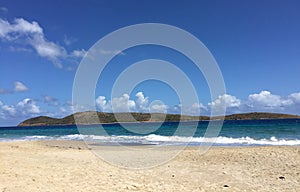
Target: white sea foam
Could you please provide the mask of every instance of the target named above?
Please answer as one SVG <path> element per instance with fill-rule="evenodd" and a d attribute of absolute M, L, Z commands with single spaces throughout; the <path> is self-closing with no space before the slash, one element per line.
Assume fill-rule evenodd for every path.
<path fill-rule="evenodd" d="M 170 145 L 198 145 L 208 143 L 214 143 L 217 145 L 287 145 L 291 146 L 296 145 L 300 145 L 300 139 L 278 139 L 273 136 L 269 138 L 261 139 L 256 139 L 249 137 L 234 138 L 230 137 L 225 137 L 221 136 L 213 138 L 195 137 L 169 136 L 165 136 L 157 135 L 153 134 L 145 136 L 107 136 L 89 135 L 71 134 L 73 135 L 55 136 L 28 136 L 17 138 L 4 138 L 0 139 L 0 141 L 33 140 L 82 140 L 99 142 L 114 143 L 128 143 L 147 144 Z"/>

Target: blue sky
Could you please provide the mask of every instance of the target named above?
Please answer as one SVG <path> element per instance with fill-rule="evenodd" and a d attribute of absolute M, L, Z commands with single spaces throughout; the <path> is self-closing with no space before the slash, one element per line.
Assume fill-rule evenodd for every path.
<path fill-rule="evenodd" d="M 295 0 L 243 1 L 226 0 L 206 1 L 99 1 L 94 0 L 84 1 L 75 0 L 71 1 L 29 1 L 2 0 L 0 5 L 0 126 L 15 125 L 27 118 L 42 115 L 61 117 L 73 113 L 71 104 L 73 82 L 77 67 L 86 51 L 101 38 L 109 33 L 125 26 L 142 23 L 162 23 L 172 25 L 188 31 L 202 41 L 215 57 L 223 75 L 226 87 L 227 93 L 211 101 L 208 87 L 201 73 L 197 72 L 191 61 L 179 54 L 169 49 L 156 46 L 147 46 L 137 47 L 121 52 L 107 67 L 97 85 L 95 101 L 98 110 L 111 111 L 111 103 L 117 102 L 121 105 L 130 105 L 131 111 L 141 111 L 146 112 L 150 110 L 166 111 L 172 113 L 178 113 L 180 106 L 187 114 L 193 114 L 194 109 L 201 109 L 201 114 L 209 114 L 211 108 L 223 104 L 227 104 L 227 113 L 258 111 L 276 112 L 300 114 L 300 91 L 299 87 L 300 77 L 300 21 L 300 2 Z M 152 58 L 166 60 L 176 65 L 187 74 L 195 86 L 200 99 L 200 103 L 192 103 L 188 106 L 181 106 L 177 95 L 168 85 L 153 81 L 146 81 L 139 85 L 130 93 L 126 93 L 115 98 L 111 98 L 111 88 L 116 77 L 127 67 L 137 61 Z M 164 104 L 150 105 L 155 100 L 161 100 Z M 110 54 L 117 50 L 103 50 L 103 54 Z"/>

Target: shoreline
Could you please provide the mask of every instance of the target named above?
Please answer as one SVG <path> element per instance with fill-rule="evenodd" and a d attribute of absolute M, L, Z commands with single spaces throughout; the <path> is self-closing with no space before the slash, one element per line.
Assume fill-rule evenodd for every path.
<path fill-rule="evenodd" d="M 212 147 L 204 154 L 200 156 L 198 147 L 188 147 L 175 157 L 169 161 L 156 167 L 144 169 L 135 170 L 117 167 L 104 161 L 97 156 L 90 150 L 84 147 L 83 143 L 79 141 L 16 141 L 14 142 L 0 142 L 0 191 L 176 191 L 180 190 L 185 191 L 295 191 L 300 188 L 300 146 L 270 146 L 228 147 Z M 106 146 L 101 149 L 105 152 L 113 152 L 117 154 L 120 152 L 119 147 L 115 146 Z M 158 151 L 158 155 L 167 149 L 172 149 L 172 146 L 164 146 Z M 134 146 L 133 148 L 140 149 L 147 146 Z"/>
<path fill-rule="evenodd" d="M 68 148 L 76 149 L 80 148 L 81 149 L 92 150 L 91 146 L 95 146 L 111 148 L 126 147 L 140 148 L 155 147 L 163 149 L 174 148 L 179 148 L 185 150 L 198 150 L 205 146 L 192 146 L 186 145 L 188 146 L 176 145 L 161 145 L 147 144 L 125 143 L 120 143 L 120 145 L 116 144 L 108 143 L 99 144 L 97 143 L 95 144 L 91 143 L 87 144 L 85 141 L 65 140 L 39 140 L 35 141 L 42 145 L 46 145 L 47 147 Z M 217 150 L 229 148 L 230 149 L 253 149 L 274 148 L 286 148 L 284 147 L 299 148 L 300 151 L 300 145 L 292 145 L 294 146 L 286 145 L 250 145 L 246 146 L 234 145 L 224 145 L 216 146 L 212 145 L 211 147 L 210 145 L 208 150 L 213 149 L 219 149 Z M 33 141 L 28 141 L 31 142 L 35 142 Z"/>
<path fill-rule="evenodd" d="M 95 146 L 110 146 L 114 147 L 123 146 L 146 146 L 169 147 L 186 147 L 190 148 L 213 147 L 215 148 L 220 147 L 238 148 L 253 147 L 300 147 L 299 140 L 298 139 L 294 140 L 283 140 L 286 142 L 293 141 L 297 141 L 297 144 L 274 144 L 250 143 L 242 142 L 230 143 L 225 143 L 214 141 L 213 145 L 209 142 L 200 142 L 186 141 L 188 142 L 180 141 L 182 142 L 177 141 L 177 142 L 166 141 L 171 143 L 166 144 L 165 141 L 159 141 L 137 142 L 117 141 L 97 141 L 97 138 L 95 141 L 91 140 L 79 139 L 66 139 L 56 138 L 58 139 L 48 138 L 24 139 L 18 138 L 12 139 L 6 138 L 8 139 L 1 138 L 4 140 L 0 140 L 0 143 L 4 143 L 25 142 L 35 142 L 54 143 L 56 142 L 61 143 L 65 142 L 66 143 L 88 143 Z M 261 141 L 269 142 L 271 141 L 263 140 L 256 140 Z M 282 141 L 281 139 L 276 142 Z M 234 138 L 228 138 L 231 139 L 236 139 Z M 235 138 L 238 139 L 243 139 L 241 138 Z"/>
<path fill-rule="evenodd" d="M 122 146 L 127 147 L 125 146 L 132 147 L 152 146 L 161 147 L 174 147 L 195 148 L 207 147 L 220 148 L 248 148 L 252 147 L 256 148 L 263 147 L 300 147 L 300 144 L 252 144 L 230 143 L 218 143 L 208 144 L 206 143 L 202 145 L 200 143 L 194 144 L 189 144 L 194 142 L 187 142 L 189 143 L 182 142 L 180 145 L 179 143 L 167 144 L 147 143 L 129 142 L 113 142 L 99 141 L 97 142 L 91 142 L 88 144 L 95 146 L 106 146 L 117 147 Z M 75 143 L 81 143 L 85 144 L 89 142 L 88 141 L 76 139 L 77 140 L 67 139 L 31 139 L 33 140 L 28 139 L 24 140 L 20 139 L 17 139 L 13 140 L 0 140 L 0 143 L 6 143 L 11 144 L 9 143 L 27 142 L 31 142 L 52 143 L 73 143 L 76 145 Z M 78 144 L 81 145 L 83 144 Z"/>

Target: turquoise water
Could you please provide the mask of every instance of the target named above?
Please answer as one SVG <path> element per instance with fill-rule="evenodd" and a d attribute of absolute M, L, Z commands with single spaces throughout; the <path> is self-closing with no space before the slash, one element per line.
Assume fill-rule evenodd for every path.
<path fill-rule="evenodd" d="M 208 125 L 208 121 L 194 122 L 187 122 L 181 123 L 180 129 L 178 129 L 178 122 L 166 122 L 162 124 L 158 123 L 125 123 L 125 128 L 119 124 L 110 124 L 82 126 L 79 132 L 76 125 L 60 126 L 46 126 L 24 127 L 0 127 L 0 141 L 31 140 L 85 140 L 109 143 L 128 143 L 145 144 L 168 145 L 190 145 L 197 146 L 204 142 L 208 143 L 212 142 L 216 145 L 227 146 L 272 145 L 300 145 L 300 119 L 282 119 L 280 120 L 229 120 L 225 121 L 219 134 L 210 138 L 203 139 L 205 133 Z"/>

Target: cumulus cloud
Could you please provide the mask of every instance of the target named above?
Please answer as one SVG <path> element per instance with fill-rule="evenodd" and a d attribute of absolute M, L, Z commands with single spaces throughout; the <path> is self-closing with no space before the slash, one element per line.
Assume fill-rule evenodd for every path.
<path fill-rule="evenodd" d="M 293 93 L 288 96 L 288 99 L 292 100 L 294 104 L 295 103 L 300 104 L 300 92 L 296 93 Z"/>
<path fill-rule="evenodd" d="M 112 99 L 111 101 L 111 105 L 113 112 L 129 112 L 135 109 L 135 101 L 131 100 L 130 99 L 129 95 L 128 94 L 124 94 L 120 97 L 117 97 Z"/>
<path fill-rule="evenodd" d="M 220 95 L 218 98 L 213 101 L 207 104 L 211 107 L 211 110 L 213 110 L 217 113 L 223 112 L 224 107 L 227 111 L 231 112 L 233 110 L 237 110 L 241 105 L 241 100 L 237 98 L 234 96 L 227 94 L 223 94 L 225 95 Z"/>
<path fill-rule="evenodd" d="M 18 48 L 19 49 L 24 49 L 28 50 L 28 47 L 30 47 L 40 56 L 49 60 L 54 63 L 56 67 L 61 68 L 63 67 L 61 63 L 61 59 L 65 59 L 68 57 L 73 57 L 77 58 L 83 56 L 84 50 L 74 50 L 69 55 L 65 48 L 57 43 L 50 41 L 46 38 L 42 27 L 35 21 L 30 22 L 22 18 L 17 18 L 11 23 L 6 20 L 0 19 L 0 39 L 7 42 L 12 42 L 24 47 Z"/>
<path fill-rule="evenodd" d="M 135 102 L 136 102 L 136 107 L 138 111 L 144 112 L 148 112 L 149 110 L 149 98 L 144 96 L 143 92 L 139 92 L 135 95 L 136 97 L 137 98 Z"/>
<path fill-rule="evenodd" d="M 15 82 L 14 83 L 14 92 L 22 92 L 30 90 L 29 89 L 29 88 L 25 86 L 22 82 L 17 81 Z"/>
<path fill-rule="evenodd" d="M 207 111 L 207 107 L 201 103 L 193 103 L 191 106 L 186 108 L 183 112 L 184 114 L 195 115 L 200 115 L 200 112 L 203 111 Z"/>
<path fill-rule="evenodd" d="M 21 113 L 25 115 L 30 114 L 37 114 L 41 112 L 40 109 L 40 107 L 36 105 L 34 101 L 28 98 L 25 99 L 19 102 L 16 106 L 16 107 Z"/>
<path fill-rule="evenodd" d="M 39 25 L 38 23 L 34 21 L 30 23 L 22 18 L 16 18 L 14 21 L 14 23 L 9 23 L 8 21 L 1 19 L 0 20 L 0 37 L 4 39 L 9 41 L 18 39 L 21 36 L 28 35 L 30 36 L 36 34 L 43 34 L 43 30 Z"/>
<path fill-rule="evenodd" d="M 150 112 L 153 113 L 167 113 L 168 107 L 168 106 L 164 104 L 156 103 L 157 104 L 152 104 L 150 107 Z"/>
<path fill-rule="evenodd" d="M 223 95 L 218 97 L 219 98 L 215 100 L 209 105 L 213 106 L 217 106 L 225 104 L 226 107 L 238 107 L 242 104 L 241 103 L 240 99 L 238 99 L 234 96 L 226 94 Z"/>
<path fill-rule="evenodd" d="M 80 107 L 78 106 L 80 105 L 76 105 L 73 107 L 72 101 L 68 101 L 62 102 L 58 100 L 58 99 L 51 96 L 47 100 L 46 96 L 47 97 L 46 95 L 44 98 L 44 103 L 46 103 L 50 106 L 52 106 L 54 110 L 52 112 L 48 112 L 48 113 L 52 113 L 51 117 L 64 117 L 71 114 L 75 112 L 84 111 L 85 111 L 84 108 Z"/>
<path fill-rule="evenodd" d="M 96 105 L 101 111 L 105 112 L 110 111 L 110 108 L 112 107 L 108 106 L 108 102 L 106 100 L 105 96 L 100 96 L 96 99 L 95 103 L 96 101 Z"/>
<path fill-rule="evenodd" d="M 180 113 L 188 115 L 193 115 L 195 116 L 203 114 L 204 111 L 204 113 L 208 112 L 208 108 L 204 104 L 195 102 L 191 105 L 187 106 L 183 106 L 182 104 L 176 105 L 173 106 L 168 108 L 170 113 Z"/>
<path fill-rule="evenodd" d="M 250 112 L 254 111 L 273 112 L 294 113 L 298 113 L 297 108 L 299 111 L 300 97 L 300 93 L 293 93 L 285 97 L 279 95 L 273 94 L 269 91 L 263 90 L 261 92 L 257 93 L 250 94 L 247 99 L 242 101 L 234 96 L 226 94 L 222 96 L 210 103 L 208 105 L 215 108 L 218 111 L 222 106 L 226 106 L 227 113 Z"/>
<path fill-rule="evenodd" d="M 264 90 L 257 94 L 258 93 L 252 94 L 250 94 L 248 98 L 249 102 L 249 106 L 252 107 L 269 108 L 273 109 L 271 108 L 283 107 L 288 106 L 293 104 L 292 100 L 288 99 L 285 99 L 278 95 L 271 94 L 271 92 L 267 91 Z"/>
<path fill-rule="evenodd" d="M 149 102 L 149 97 L 145 96 L 143 92 L 139 92 L 135 94 L 135 98 L 130 100 L 130 96 L 126 93 L 119 97 L 112 98 L 111 100 L 107 100 L 105 96 L 98 96 L 95 101 L 97 109 L 98 109 L 103 112 L 138 112 L 142 112 L 149 113 L 147 112 L 156 113 L 169 113 L 167 112 L 176 113 L 181 113 L 191 115 L 199 115 L 199 110 L 203 110 L 207 111 L 208 110 L 206 106 L 201 103 L 194 103 L 190 106 L 187 106 L 177 105 L 173 107 L 169 107 L 169 106 L 160 101 L 156 100 L 150 103 Z"/>
<path fill-rule="evenodd" d="M 219 109 L 225 106 L 227 107 L 227 113 L 247 112 L 256 111 L 275 112 L 292 113 L 299 114 L 300 106 L 300 92 L 291 94 L 287 96 L 283 96 L 275 95 L 268 91 L 260 91 L 262 92 L 250 94 L 247 99 L 241 100 L 232 95 L 226 94 L 220 96 L 216 99 L 206 105 L 199 103 L 194 103 L 189 106 L 183 106 L 180 104 L 174 107 L 166 105 L 162 102 L 156 101 L 150 102 L 148 97 L 142 92 L 136 93 L 135 97 L 131 99 L 129 95 L 125 93 L 119 97 L 112 98 L 111 100 L 107 100 L 105 96 L 100 96 L 95 99 L 95 102 L 98 110 L 105 112 L 140 112 L 163 113 L 180 113 L 190 115 L 209 115 L 210 107 L 215 107 L 215 109 Z M 51 106 L 51 108 L 41 110 L 36 101 L 29 98 L 26 98 L 12 105 L 6 104 L 0 101 L 0 119 L 6 120 L 9 119 L 20 120 L 39 115 L 48 115 L 57 117 L 61 117 L 72 113 L 81 111 L 94 110 L 93 106 L 72 105 L 70 101 L 61 104 L 58 99 L 51 96 L 43 96 L 43 102 Z M 20 88 L 19 90 L 25 90 Z"/>
<path fill-rule="evenodd" d="M 10 105 L 6 105 L 2 102 L 0 100 L 0 117 L 1 119 L 5 119 L 9 117 L 15 116 L 17 112 L 15 107 Z"/>
<path fill-rule="evenodd" d="M 0 101 L 0 118 L 3 119 L 13 119 L 19 117 L 29 117 L 33 115 L 37 115 L 41 113 L 40 107 L 31 99 L 30 98 L 26 98 L 22 100 L 15 105 L 7 105 Z"/>
<path fill-rule="evenodd" d="M 127 112 L 132 111 L 145 112 L 149 112 L 149 103 L 148 105 L 149 100 L 147 96 L 146 98 L 142 92 L 138 92 L 135 96 L 135 100 L 130 99 L 130 96 L 126 93 L 119 97 L 112 98 L 112 99 L 108 101 L 105 96 L 98 96 L 95 101 L 96 105 L 101 111 L 106 112 Z"/>
<path fill-rule="evenodd" d="M 97 108 L 104 112 L 150 112 L 148 111 L 155 112 L 165 112 L 167 108 L 167 106 L 160 103 L 156 103 L 150 106 L 149 105 L 149 98 L 145 96 L 143 92 L 139 92 L 135 94 L 135 99 L 130 99 L 130 95 L 126 93 L 119 97 L 112 98 L 112 99 L 108 101 L 105 96 L 98 96 L 95 101 Z"/>
<path fill-rule="evenodd" d="M 124 94 L 120 97 L 112 98 L 112 100 L 107 100 L 105 96 L 99 96 L 95 101 L 97 108 L 104 112 L 125 112 L 132 111 L 141 112 L 166 113 L 164 112 L 173 113 L 180 113 L 190 115 L 199 115 L 204 114 L 208 115 L 211 111 L 211 109 L 214 109 L 216 113 L 219 113 L 225 106 L 227 113 L 233 113 L 255 111 L 261 111 L 266 110 L 265 106 L 272 106 L 274 110 L 273 112 L 277 112 L 275 106 L 281 107 L 283 106 L 287 107 L 300 102 L 300 93 L 294 93 L 290 95 L 285 99 L 266 91 L 262 91 L 262 92 L 249 95 L 248 99 L 243 101 L 239 99 L 235 96 L 228 94 L 221 95 L 216 99 L 206 105 L 199 103 L 194 103 L 189 106 L 182 106 L 181 104 L 171 107 L 162 103 L 153 102 L 149 105 L 149 98 L 145 96 L 143 92 L 139 92 L 136 94 L 134 99 L 130 99 L 129 94 Z M 289 108 L 284 108 L 288 111 Z"/>

